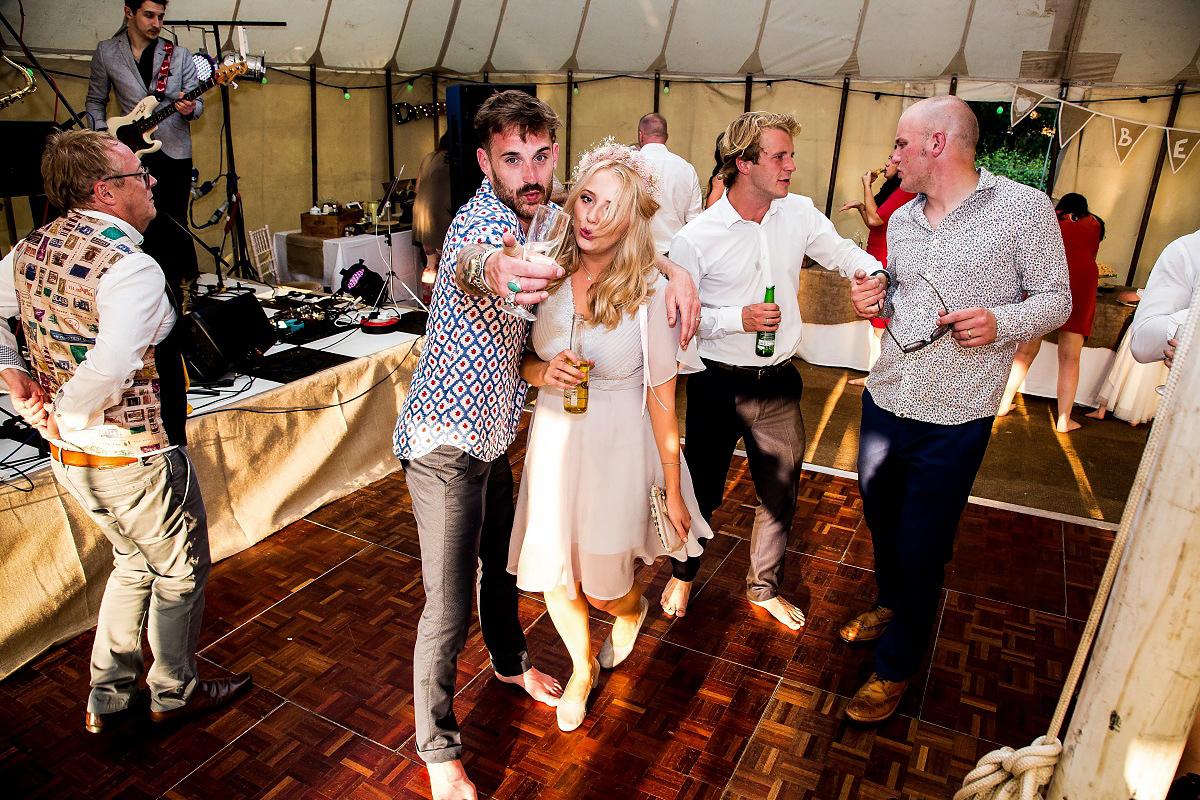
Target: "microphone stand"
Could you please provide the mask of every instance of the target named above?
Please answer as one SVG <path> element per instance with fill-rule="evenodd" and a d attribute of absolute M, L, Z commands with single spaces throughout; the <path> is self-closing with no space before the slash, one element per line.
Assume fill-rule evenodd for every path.
<path fill-rule="evenodd" d="M 229 270 L 229 274 L 233 278 L 234 268 L 222 257 L 220 247 L 209 245 L 191 230 L 189 226 L 183 224 L 164 211 L 162 216 L 180 228 L 213 257 L 217 282 L 216 287 L 218 293 L 226 290 L 221 268 L 222 263 Z"/>

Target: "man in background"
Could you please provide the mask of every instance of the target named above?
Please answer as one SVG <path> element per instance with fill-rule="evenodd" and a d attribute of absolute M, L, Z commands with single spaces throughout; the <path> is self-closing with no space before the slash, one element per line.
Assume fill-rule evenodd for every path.
<path fill-rule="evenodd" d="M 1164 249 L 1151 272 L 1131 325 L 1131 352 L 1136 360 L 1144 364 L 1163 359 L 1169 369 L 1173 364 L 1178 331 L 1186 320 L 1193 296 L 1200 284 L 1200 231 L 1195 231 L 1172 242 Z"/>
<path fill-rule="evenodd" d="M 200 97 L 187 102 L 179 98 L 199 85 L 197 70 L 187 49 L 160 38 L 168 0 L 124 0 L 125 31 L 99 43 L 92 57 L 86 107 L 98 130 L 107 130 L 106 111 L 110 90 L 115 92 L 121 115 L 127 115 L 145 97 L 153 95 L 161 101 L 155 110 L 171 105 L 176 112 L 159 123 L 152 137 L 163 144 L 157 152 L 142 155 L 141 160 L 155 178 L 154 196 L 158 215 L 144 234 L 143 250 L 154 258 L 165 273 L 169 288 L 180 298 L 182 284 L 194 282 L 200 273 L 192 237 L 179 225 L 188 226 L 188 205 L 192 176 L 190 123 L 204 112 Z"/>
<path fill-rule="evenodd" d="M 690 163 L 667 149 L 666 144 L 668 139 L 667 122 L 661 114 L 651 113 L 642 117 L 638 126 L 638 141 L 640 153 L 659 171 L 661 180 L 661 195 L 656 198 L 660 206 L 652 221 L 652 228 L 658 253 L 667 253 L 674 235 L 688 222 L 700 214 L 703 208 L 697 173 Z"/>

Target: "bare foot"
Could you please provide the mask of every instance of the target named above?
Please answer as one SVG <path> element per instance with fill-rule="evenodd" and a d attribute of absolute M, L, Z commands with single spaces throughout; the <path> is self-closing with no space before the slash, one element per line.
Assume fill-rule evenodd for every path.
<path fill-rule="evenodd" d="M 995 416 L 1002 417 L 1008 415 L 1011 411 L 1015 409 L 1015 404 L 1011 403 L 1005 407 L 999 408 Z"/>
<path fill-rule="evenodd" d="M 866 386 L 867 377 L 862 377 L 849 380 L 847 385 L 862 386 Z"/>
<path fill-rule="evenodd" d="M 1069 418 L 1059 422 L 1055 429 L 1060 433 L 1067 433 L 1082 427 L 1081 424 Z"/>
<path fill-rule="evenodd" d="M 1085 414 L 1084 416 L 1089 418 L 1098 419 L 1104 419 L 1106 414 L 1106 409 L 1099 408 Z"/>
<path fill-rule="evenodd" d="M 749 600 L 751 603 L 765 609 L 780 622 L 792 630 L 799 630 L 805 623 L 805 616 L 802 611 L 781 597 L 777 596 L 764 601 Z"/>
<path fill-rule="evenodd" d="M 678 617 L 685 616 L 692 586 L 692 582 L 684 581 L 672 577 L 664 589 L 661 600 L 661 606 L 666 614 Z"/>
<path fill-rule="evenodd" d="M 446 762 L 426 764 L 430 780 L 432 800 L 477 800 L 476 787 L 467 776 L 460 759 Z"/>
<path fill-rule="evenodd" d="M 531 666 L 530 669 L 518 676 L 502 676 L 495 672 L 495 677 L 500 681 L 521 687 L 534 699 L 551 707 L 555 707 L 564 690 L 557 680 Z"/>

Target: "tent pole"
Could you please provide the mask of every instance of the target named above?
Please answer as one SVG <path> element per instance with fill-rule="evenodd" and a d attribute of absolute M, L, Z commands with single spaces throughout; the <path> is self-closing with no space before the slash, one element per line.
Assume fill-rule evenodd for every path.
<path fill-rule="evenodd" d="M 317 136 L 317 96 L 316 65 L 310 65 L 309 75 L 310 79 L 310 108 L 311 176 L 312 206 L 318 206 L 318 159 Z"/>
<path fill-rule="evenodd" d="M 394 156 L 394 147 L 392 123 L 393 83 L 391 66 L 385 68 L 385 112 L 384 116 L 385 136 L 387 144 L 387 177 L 389 181 L 395 173 Z"/>
<path fill-rule="evenodd" d="M 748 73 L 745 79 L 744 112 L 745 113 L 751 112 L 753 81 L 752 75 Z"/>
<path fill-rule="evenodd" d="M 1164 131 L 1157 158 L 1153 177 L 1149 188 L 1137 237 L 1135 243 L 1125 284 L 1131 285 L 1135 274 L 1154 202 L 1168 147 L 1168 139 Z M 1176 84 L 1166 124 L 1167 129 L 1174 125 L 1185 83 L 1181 82 Z"/>
<path fill-rule="evenodd" d="M 565 174 L 569 176 L 570 172 L 569 168 L 572 162 L 572 140 L 571 136 L 573 105 L 574 84 L 573 77 L 573 70 L 567 70 L 566 112 L 565 129 L 565 163 L 567 167 Z"/>
<path fill-rule="evenodd" d="M 659 113 L 659 99 L 661 92 L 661 76 L 659 71 L 655 71 L 654 86 L 653 113 Z"/>
<path fill-rule="evenodd" d="M 438 94 L 438 80 L 437 73 L 431 73 L 431 84 L 432 100 L 434 111 L 432 115 L 434 135 L 434 149 L 437 150 L 437 143 L 440 137 L 440 126 L 437 112 Z"/>
<path fill-rule="evenodd" d="M 1054 185 L 1056 180 L 1057 166 L 1061 148 L 1057 131 L 1058 126 L 1061 122 L 1061 104 L 1059 110 L 1059 115 L 1055 123 L 1055 132 L 1051 137 L 1050 150 L 1048 160 L 1048 169 L 1046 177 L 1046 195 L 1053 197 Z M 1059 99 L 1066 100 L 1070 84 L 1065 81 L 1060 84 Z"/>
<path fill-rule="evenodd" d="M 843 134 L 850 83 L 850 77 L 848 73 L 844 76 L 834 148 L 830 177 L 825 207 L 825 216 L 829 217 L 831 213 L 836 180 L 840 158 L 840 152 Z"/>
<path fill-rule="evenodd" d="M 952 75 L 949 88 L 949 96 L 957 96 L 957 89 L 958 79 L 957 75 Z"/>

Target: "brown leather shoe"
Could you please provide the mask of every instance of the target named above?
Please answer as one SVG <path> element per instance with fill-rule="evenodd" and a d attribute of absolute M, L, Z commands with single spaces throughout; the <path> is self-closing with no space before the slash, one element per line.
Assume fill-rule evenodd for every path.
<path fill-rule="evenodd" d="M 879 606 L 871 610 L 858 615 L 840 629 L 839 634 L 843 641 L 850 643 L 857 643 L 873 641 L 880 638 L 894 614 L 892 610 Z"/>
<path fill-rule="evenodd" d="M 894 713 L 903 694 L 909 684 L 909 680 L 897 681 L 886 681 L 873 672 L 869 679 L 856 693 L 846 708 L 846 716 L 860 723 L 876 723 L 887 719 Z"/>
<path fill-rule="evenodd" d="M 228 704 L 247 692 L 253 685 L 252 676 L 248 673 L 240 673 L 232 678 L 209 681 L 200 681 L 188 702 L 183 706 L 165 711 L 151 711 L 150 717 L 153 722 L 160 723 L 175 721 L 210 712 Z"/>
<path fill-rule="evenodd" d="M 137 715 L 146 711 L 146 701 L 149 694 L 140 689 L 134 694 L 126 708 L 114 712 L 98 713 L 88 711 L 85 715 L 85 730 L 90 733 L 98 734 L 112 731 L 126 724 Z"/>

